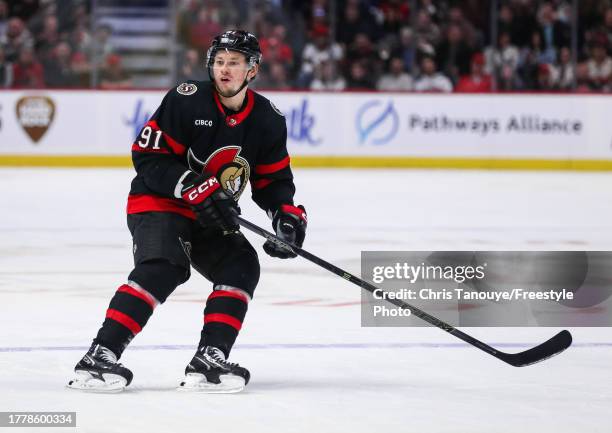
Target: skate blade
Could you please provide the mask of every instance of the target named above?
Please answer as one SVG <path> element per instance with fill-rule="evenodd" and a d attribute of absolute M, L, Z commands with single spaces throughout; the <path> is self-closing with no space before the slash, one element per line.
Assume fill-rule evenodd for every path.
<path fill-rule="evenodd" d="M 217 394 L 237 393 L 241 391 L 245 388 L 245 381 L 242 377 L 234 375 L 221 375 L 220 378 L 221 384 L 208 383 L 204 375 L 195 373 L 188 373 L 184 379 L 177 388 L 178 391 L 187 392 L 193 392 Z"/>
<path fill-rule="evenodd" d="M 95 393 L 118 393 L 124 390 L 127 384 L 126 379 L 121 376 L 113 374 L 102 374 L 104 381 L 94 378 L 89 372 L 83 371 L 78 371 L 75 378 L 71 380 L 66 386 L 67 388 L 72 389 Z"/>

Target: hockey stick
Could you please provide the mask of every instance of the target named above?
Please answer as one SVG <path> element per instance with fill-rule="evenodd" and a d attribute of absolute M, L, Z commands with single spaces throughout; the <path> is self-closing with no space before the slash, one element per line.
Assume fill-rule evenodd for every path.
<path fill-rule="evenodd" d="M 410 311 L 414 315 L 495 357 L 515 367 L 527 366 L 544 360 L 560 353 L 569 347 L 572 342 L 572 337 L 569 331 L 564 330 L 539 345 L 519 353 L 507 353 L 499 351 L 483 342 L 469 335 L 433 316 L 401 300 L 393 299 L 385 299 L 389 302 L 399 307 Z M 282 240 L 275 235 L 238 216 L 239 222 L 241 226 L 255 233 L 280 246 L 291 250 L 298 255 L 372 293 L 377 289 L 377 287 L 312 254 L 305 250 Z"/>

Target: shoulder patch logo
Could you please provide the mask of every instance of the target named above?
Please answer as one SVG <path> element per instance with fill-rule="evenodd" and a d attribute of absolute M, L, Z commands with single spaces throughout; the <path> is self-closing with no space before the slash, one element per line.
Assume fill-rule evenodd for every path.
<path fill-rule="evenodd" d="M 284 115 L 275 105 L 272 101 L 269 101 L 271 106 L 275 112 L 281 116 L 285 117 L 284 116 Z"/>
<path fill-rule="evenodd" d="M 176 89 L 178 93 L 187 96 L 194 94 L 197 90 L 197 86 L 195 84 L 189 83 L 182 83 Z"/>

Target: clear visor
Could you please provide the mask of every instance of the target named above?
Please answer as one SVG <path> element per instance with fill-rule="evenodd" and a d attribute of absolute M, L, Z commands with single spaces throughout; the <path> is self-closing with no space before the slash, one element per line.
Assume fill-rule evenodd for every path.
<path fill-rule="evenodd" d="M 251 69 L 253 66 L 261 61 L 261 55 L 258 57 L 253 55 L 252 53 L 241 50 L 235 50 L 229 49 L 225 47 L 210 47 L 207 53 L 207 66 L 213 66 L 213 63 L 215 63 L 217 55 L 221 53 L 232 53 L 241 54 L 246 64 L 246 69 Z"/>
<path fill-rule="evenodd" d="M 226 69 L 237 72 L 241 71 L 245 72 L 252 68 L 246 60 L 244 55 L 240 53 L 234 51 L 224 50 L 218 50 L 212 62 L 212 67 L 214 71 Z"/>

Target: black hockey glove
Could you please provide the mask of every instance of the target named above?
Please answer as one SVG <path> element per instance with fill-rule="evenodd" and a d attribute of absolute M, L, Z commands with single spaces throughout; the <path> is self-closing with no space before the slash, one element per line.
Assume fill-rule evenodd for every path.
<path fill-rule="evenodd" d="M 296 246 L 302 247 L 305 236 L 305 232 L 307 225 L 307 218 L 304 206 L 282 205 L 273 215 L 273 219 L 272 226 L 277 236 L 281 239 Z M 295 253 L 276 244 L 267 240 L 263 246 L 265 252 L 270 256 L 284 259 L 297 257 Z"/>
<path fill-rule="evenodd" d="M 195 213 L 200 224 L 205 227 L 218 227 L 225 231 L 234 231 L 239 230 L 239 225 L 236 217 L 240 214 L 240 209 L 234 199 L 225 192 L 215 177 L 198 176 L 184 183 L 181 193 L 183 200 L 190 204 Z"/>

